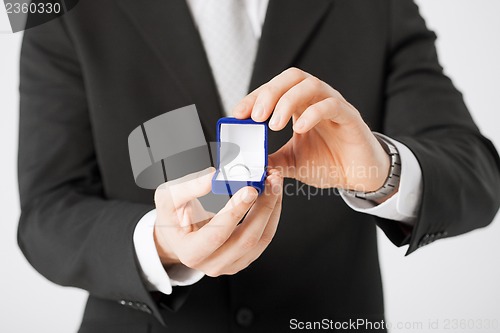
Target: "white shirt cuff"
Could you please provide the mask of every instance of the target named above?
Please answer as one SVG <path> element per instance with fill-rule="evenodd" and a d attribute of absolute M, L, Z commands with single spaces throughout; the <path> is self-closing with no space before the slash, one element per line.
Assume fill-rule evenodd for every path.
<path fill-rule="evenodd" d="M 155 246 L 154 237 L 154 228 L 156 217 L 156 210 L 152 210 L 143 216 L 137 224 L 133 236 L 133 241 L 143 280 L 150 291 L 159 291 L 165 294 L 172 294 L 172 286 L 185 286 L 194 284 L 203 278 L 204 273 L 190 268 L 181 264 L 170 266 L 167 272 L 161 262 Z"/>
<path fill-rule="evenodd" d="M 378 137 L 390 142 L 397 148 L 401 159 L 401 171 L 399 189 L 397 193 L 383 203 L 379 204 L 368 200 L 364 200 L 348 196 L 340 190 L 340 195 L 349 207 L 356 211 L 380 217 L 405 223 L 411 226 L 415 223 L 421 199 L 423 182 L 422 179 L 422 172 L 419 164 L 413 153 L 403 144 L 384 135 L 377 133 L 373 133 Z"/>

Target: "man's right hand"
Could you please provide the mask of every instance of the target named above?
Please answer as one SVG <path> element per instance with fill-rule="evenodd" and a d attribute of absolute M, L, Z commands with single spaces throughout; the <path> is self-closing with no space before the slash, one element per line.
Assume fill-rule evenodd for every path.
<path fill-rule="evenodd" d="M 270 243 L 277 229 L 281 211 L 283 178 L 277 170 L 269 170 L 264 192 L 259 198 L 256 190 L 250 186 L 240 189 L 217 214 L 205 211 L 198 199 L 211 191 L 211 180 L 215 170 L 210 168 L 196 174 L 192 174 L 177 180 L 163 184 L 155 191 L 155 199 L 157 214 L 154 232 L 155 243 L 162 262 L 165 266 L 181 263 L 191 268 L 201 271 L 209 276 L 230 275 L 235 274 L 245 268 L 259 257 Z M 242 223 L 238 224 L 244 218 Z"/>

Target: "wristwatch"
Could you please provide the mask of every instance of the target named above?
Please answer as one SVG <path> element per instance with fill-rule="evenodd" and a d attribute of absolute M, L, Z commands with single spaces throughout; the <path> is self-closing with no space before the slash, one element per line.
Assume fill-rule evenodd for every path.
<path fill-rule="evenodd" d="M 399 153 L 397 148 L 391 143 L 389 141 L 382 138 L 376 133 L 374 133 L 378 141 L 379 141 L 383 148 L 390 157 L 391 161 L 391 164 L 388 176 L 382 187 L 375 191 L 367 192 L 358 191 L 350 190 L 342 190 L 343 193 L 349 196 L 372 201 L 381 199 L 389 195 L 397 189 L 400 181 L 401 169 L 401 161 Z"/>

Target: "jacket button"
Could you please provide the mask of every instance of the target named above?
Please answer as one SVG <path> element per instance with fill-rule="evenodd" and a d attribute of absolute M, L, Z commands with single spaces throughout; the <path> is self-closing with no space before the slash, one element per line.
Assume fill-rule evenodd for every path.
<path fill-rule="evenodd" d="M 429 234 L 425 234 L 427 235 L 423 236 L 418 245 L 418 247 L 422 247 L 429 244 L 429 238 L 430 238 Z"/>
<path fill-rule="evenodd" d="M 237 311 L 236 316 L 236 323 L 241 326 L 243 327 L 247 327 L 251 326 L 254 321 L 254 314 L 252 310 L 248 308 L 244 307 L 242 307 Z"/>
<path fill-rule="evenodd" d="M 141 304 L 140 306 L 140 310 L 146 313 L 151 314 L 152 314 L 152 312 L 150 308 L 145 304 Z"/>

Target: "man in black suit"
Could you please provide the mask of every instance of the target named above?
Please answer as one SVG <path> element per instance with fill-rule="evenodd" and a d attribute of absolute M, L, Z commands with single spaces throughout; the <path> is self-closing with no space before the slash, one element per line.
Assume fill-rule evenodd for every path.
<path fill-rule="evenodd" d="M 272 190 L 257 198 L 254 190 L 246 188 L 232 198 L 227 210 L 207 215 L 207 226 L 216 223 L 223 228 L 200 228 L 189 223 L 173 228 L 159 228 L 190 216 L 179 216 L 179 208 L 198 208 L 196 198 L 209 191 L 210 172 L 182 185 L 179 191 L 166 184 L 155 192 L 141 189 L 134 184 L 126 141 L 131 130 L 160 113 L 196 103 L 207 142 L 215 140 L 215 122 L 228 110 L 216 68 L 193 1 L 111 1 L 83 1 L 66 16 L 25 32 L 21 57 L 21 95 L 19 177 L 22 212 L 19 228 L 19 245 L 31 264 L 43 275 L 58 284 L 80 287 L 90 292 L 80 332 L 168 332 L 285 331 L 302 322 L 330 319 L 339 325 L 358 319 L 377 324 L 384 319 L 381 281 L 377 258 L 376 225 L 398 246 L 409 244 L 408 254 L 438 238 L 453 236 L 490 224 L 498 209 L 500 194 L 500 161 L 494 146 L 478 132 L 458 92 L 440 68 L 434 45 L 435 35 L 427 29 L 412 0 L 349 1 L 337 0 L 269 0 L 250 82 L 252 92 L 233 109 L 235 117 L 270 121 L 270 164 L 273 168 L 266 184 Z M 135 230 L 150 212 L 155 212 L 154 245 L 156 260 L 164 266 L 169 286 L 149 274 Z M 334 175 L 311 173 L 311 165 L 336 169 Z M 417 183 L 409 186 L 403 178 L 413 169 Z M 375 174 L 352 173 L 348 167 L 375 170 Z M 357 327 L 359 331 L 385 331 L 377 325 Z M 193 272 L 212 276 L 185 282 Z M 330 188 L 342 188 L 342 199 Z M 392 211 L 383 213 L 379 209 L 392 205 Z"/>

